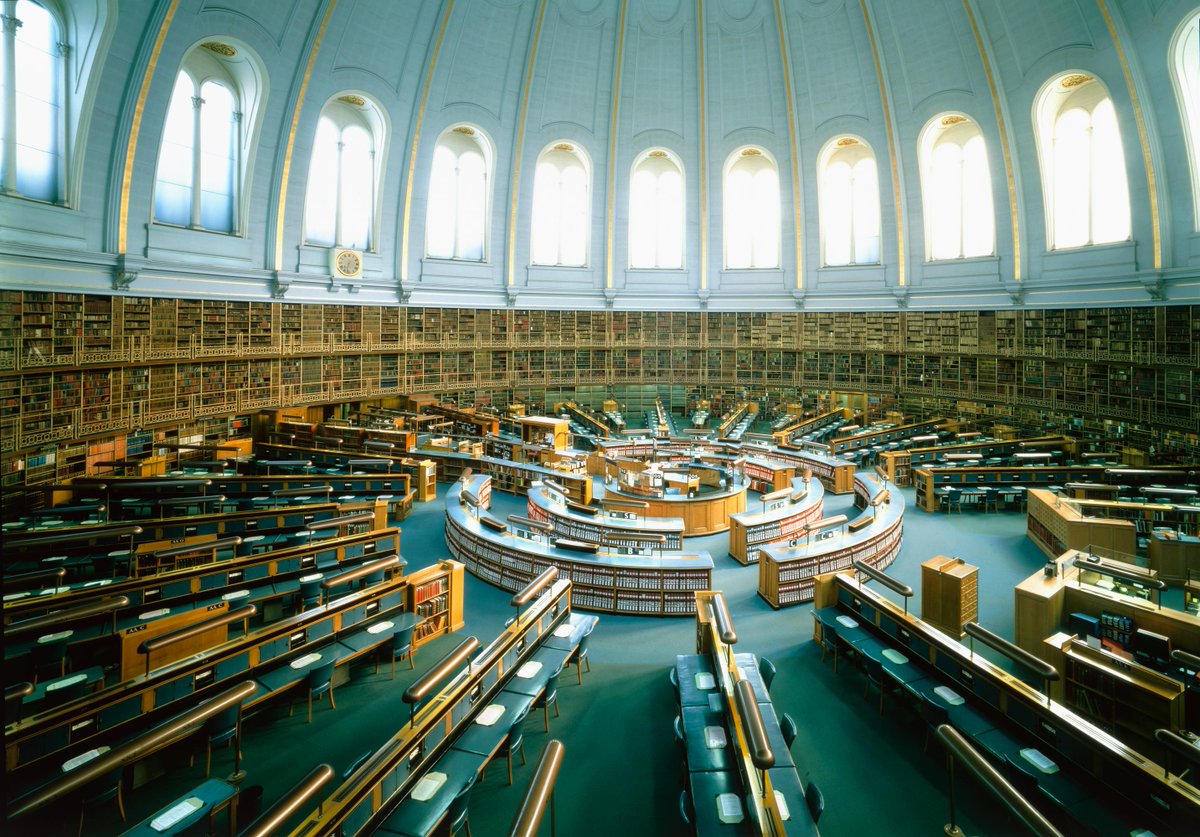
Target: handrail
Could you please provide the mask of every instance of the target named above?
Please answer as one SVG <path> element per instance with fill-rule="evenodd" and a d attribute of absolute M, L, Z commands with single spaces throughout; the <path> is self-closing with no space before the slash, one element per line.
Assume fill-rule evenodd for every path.
<path fill-rule="evenodd" d="M 247 619 L 257 614 L 257 605 L 250 604 L 210 618 L 142 642 L 138 647 L 138 653 L 147 655 L 147 671 L 150 665 L 149 655 L 182 641 L 201 634 L 214 628 Z"/>
<path fill-rule="evenodd" d="M 601 533 L 602 542 L 608 544 L 626 541 L 638 541 L 665 546 L 667 542 L 667 535 L 629 531 L 624 531 L 619 530 L 606 530 Z"/>
<path fill-rule="evenodd" d="M 1036 656 L 992 632 L 975 621 L 963 623 L 962 628 L 967 635 L 980 641 L 1014 661 L 1024 666 L 1047 680 L 1055 681 L 1060 678 L 1060 673 L 1055 667 Z"/>
<path fill-rule="evenodd" d="M 1160 591 L 1165 590 L 1167 585 L 1159 579 L 1151 576 L 1147 573 L 1139 572 L 1142 568 L 1132 565 L 1109 561 L 1101 557 L 1079 554 L 1073 560 L 1073 566 L 1081 570 L 1096 572 L 1129 582 L 1151 588 Z"/>
<path fill-rule="evenodd" d="M 804 528 L 810 532 L 829 527 L 846 523 L 848 519 L 847 515 L 843 514 L 840 514 L 810 522 L 804 525 Z"/>
<path fill-rule="evenodd" d="M 713 594 L 710 600 L 714 620 L 722 642 L 729 646 L 737 643 L 738 638 L 735 630 L 722 593 L 718 591 Z"/>
<path fill-rule="evenodd" d="M 35 686 L 30 682 L 26 681 L 9 685 L 5 689 L 4 701 L 6 706 L 11 702 L 15 701 L 19 701 L 33 693 Z"/>
<path fill-rule="evenodd" d="M 510 515 L 506 518 L 509 523 L 535 530 L 543 532 L 552 532 L 553 528 L 550 524 L 540 521 L 533 520 L 525 516 L 515 515 Z"/>
<path fill-rule="evenodd" d="M 69 797 L 112 770 L 130 763 L 180 738 L 196 725 L 243 701 L 258 689 L 254 680 L 246 680 L 214 698 L 183 713 L 140 736 L 90 761 L 17 801 L 7 812 L 7 818 L 13 819 L 33 811 L 49 803 Z"/>
<path fill-rule="evenodd" d="M 774 767 L 775 757 L 765 729 L 762 717 L 759 711 L 753 688 L 749 680 L 741 679 L 736 682 L 734 688 L 734 702 L 743 728 L 747 735 L 751 761 L 759 769 L 764 771 Z"/>
<path fill-rule="evenodd" d="M 1200 656 L 1181 649 L 1176 649 L 1171 651 L 1171 659 L 1188 667 L 1200 671 Z"/>
<path fill-rule="evenodd" d="M 43 546 L 60 545 L 91 540 L 101 538 L 110 538 L 117 539 L 122 537 L 143 534 L 143 528 L 137 525 L 97 529 L 86 531 L 43 536 L 32 533 L 5 535 L 5 548 L 37 548 Z"/>
<path fill-rule="evenodd" d="M 853 567 L 871 579 L 879 582 L 905 599 L 905 604 L 907 607 L 907 599 L 915 595 L 912 587 L 897 580 L 871 565 L 861 560 L 853 560 Z"/>
<path fill-rule="evenodd" d="M 480 505 L 480 501 L 477 495 L 464 486 L 459 492 L 459 496 L 473 507 L 478 509 Z"/>
<path fill-rule="evenodd" d="M 241 449 L 235 446 L 203 445 L 165 441 L 154 442 L 154 447 L 169 448 L 179 450 L 186 450 L 216 452 L 223 451 L 239 453 Z"/>
<path fill-rule="evenodd" d="M 554 824 L 553 791 L 565 752 L 565 747 L 558 739 L 551 739 L 545 746 L 537 764 L 532 778 L 515 816 L 510 831 L 510 837 L 536 837 L 545 810 L 548 805 L 551 813 L 551 835 L 555 832 Z"/>
<path fill-rule="evenodd" d="M 1200 752 L 1192 741 L 1188 740 L 1172 730 L 1159 728 L 1154 731 L 1154 737 L 1160 743 L 1171 753 L 1183 756 L 1190 764 L 1200 761 Z M 1164 759 L 1164 779 L 1170 778 L 1169 764 L 1169 759 Z M 1180 774 L 1186 772 L 1186 768 Z"/>
<path fill-rule="evenodd" d="M 479 646 L 478 638 L 471 636 L 463 640 L 460 644 L 424 673 L 403 692 L 402 700 L 411 705 L 415 716 L 416 704 L 426 697 L 451 671 L 463 663 Z"/>
<path fill-rule="evenodd" d="M 760 498 L 761 502 L 765 503 L 770 502 L 788 497 L 791 493 L 791 488 L 787 487 L 767 494 L 763 494 Z"/>
<path fill-rule="evenodd" d="M 326 579 L 321 582 L 321 587 L 327 591 L 378 572 L 400 565 L 400 559 L 399 555 L 394 554 L 340 574 L 330 579 Z"/>
<path fill-rule="evenodd" d="M 524 606 L 534 598 L 558 576 L 558 569 L 552 566 L 544 570 L 511 598 L 510 604 L 518 608 Z"/>
<path fill-rule="evenodd" d="M 46 581 L 54 580 L 53 587 L 58 588 L 66 575 L 66 567 L 60 567 L 56 569 L 39 570 L 7 576 L 4 581 L 7 588 L 20 588 L 28 584 L 32 586 L 42 586 Z"/>
<path fill-rule="evenodd" d="M 966 767 L 979 782 L 1002 802 L 1039 837 L 1062 837 L 1061 833 L 1038 811 L 955 729 L 947 724 L 937 726 L 936 735 L 951 754 L 951 824 L 947 828 L 948 835 L 954 827 L 954 801 L 953 764 L 955 759 Z"/>
<path fill-rule="evenodd" d="M 231 536 L 225 538 L 221 538 L 168 548 L 150 553 L 155 559 L 162 558 L 172 558 L 199 552 L 212 551 L 230 546 L 237 546 L 242 544 L 242 536 Z"/>
<path fill-rule="evenodd" d="M 375 516 L 374 512 L 362 512 L 358 513 L 311 523 L 305 527 L 307 531 L 312 532 L 321 531 L 355 523 L 374 522 Z"/>
<path fill-rule="evenodd" d="M 246 830 L 242 831 L 239 837 L 268 837 L 278 829 L 302 805 L 310 801 L 317 792 L 334 774 L 333 768 L 328 764 L 323 763 L 316 767 L 272 806 L 261 814 Z"/>
<path fill-rule="evenodd" d="M 392 460 L 388 459 L 366 458 L 351 458 L 347 460 L 347 464 L 352 467 L 364 467 L 376 465 L 385 465 L 390 468 L 393 464 Z"/>
<path fill-rule="evenodd" d="M 128 606 L 131 600 L 126 596 L 119 596 L 62 610 L 5 626 L 4 633 L 6 638 L 72 622 L 76 620 L 112 612 Z"/>

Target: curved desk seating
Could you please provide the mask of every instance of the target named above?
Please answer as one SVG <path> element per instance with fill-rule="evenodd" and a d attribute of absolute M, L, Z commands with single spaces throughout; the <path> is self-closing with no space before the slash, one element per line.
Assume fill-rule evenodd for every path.
<path fill-rule="evenodd" d="M 804 525 L 822 517 L 824 486 L 819 480 L 805 481 L 803 477 L 796 477 L 790 481 L 791 495 L 780 500 L 775 508 L 764 511 L 749 511 L 730 516 L 730 555 L 741 564 L 745 565 L 759 562 L 759 547 L 764 544 L 786 541 L 805 533 Z"/>
<path fill-rule="evenodd" d="M 633 545 L 633 541 L 623 544 L 620 537 L 626 533 L 636 535 L 641 534 L 660 535 L 666 538 L 665 548 L 669 550 L 681 550 L 684 525 L 682 518 L 631 518 L 604 513 L 599 509 L 570 502 L 564 503 L 557 502 L 542 484 L 536 483 L 527 492 L 527 514 L 533 520 L 550 524 L 556 534 L 593 543 Z"/>
<path fill-rule="evenodd" d="M 888 490 L 872 476 L 861 474 L 855 476 L 855 504 L 861 510 L 857 519 L 847 522 L 845 534 L 829 528 L 796 537 L 787 543 L 766 544 L 760 547 L 759 595 L 776 609 L 813 600 L 813 578 L 820 574 L 849 568 L 854 560 L 866 561 L 880 570 L 886 568 L 897 557 L 901 545 L 905 499 L 901 492 Z"/>
<path fill-rule="evenodd" d="M 688 615 L 693 611 L 692 590 L 707 589 L 711 579 L 712 559 L 707 552 L 663 556 L 623 555 L 607 552 L 591 554 L 560 548 L 547 542 L 518 536 L 511 531 L 500 532 L 485 526 L 468 511 L 460 497 L 462 485 L 460 480 L 448 490 L 446 497 L 446 542 L 451 554 L 480 579 L 510 591 L 519 590 L 548 566 L 554 566 L 574 583 L 574 605 L 580 609 L 655 615 Z"/>

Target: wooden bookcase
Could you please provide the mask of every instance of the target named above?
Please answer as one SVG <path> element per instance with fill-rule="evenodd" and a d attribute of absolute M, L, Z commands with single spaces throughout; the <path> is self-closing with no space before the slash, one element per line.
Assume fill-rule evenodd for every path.
<path fill-rule="evenodd" d="M 407 576 L 409 583 L 407 609 L 418 617 L 418 624 L 413 639 L 415 648 L 439 636 L 456 631 L 463 626 L 463 597 L 464 567 L 461 563 L 451 560 L 443 560 L 434 566 L 425 568 Z"/>
<path fill-rule="evenodd" d="M 1059 633 L 1045 640 L 1052 656 L 1058 656 L 1057 668 L 1062 672 L 1062 681 L 1052 686 L 1052 696 L 1140 753 L 1160 753 L 1161 747 L 1153 736 L 1156 729 L 1180 730 L 1186 728 L 1184 721 L 1185 684 L 1105 650 L 1094 648 L 1070 635 Z"/>
<path fill-rule="evenodd" d="M 966 635 L 962 627 L 964 623 L 978 621 L 978 568 L 956 557 L 937 556 L 921 564 L 921 618 L 948 634 L 959 639 Z"/>

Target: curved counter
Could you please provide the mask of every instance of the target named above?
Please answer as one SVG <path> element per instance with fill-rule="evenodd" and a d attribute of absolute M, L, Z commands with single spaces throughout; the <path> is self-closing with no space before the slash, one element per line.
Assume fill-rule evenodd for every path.
<path fill-rule="evenodd" d="M 743 477 L 737 479 L 732 487 L 715 489 L 692 496 L 685 494 L 668 494 L 656 496 L 627 491 L 618 486 L 606 485 L 606 497 L 615 497 L 646 504 L 645 517 L 650 518 L 682 518 L 684 526 L 684 535 L 688 537 L 712 534 L 728 530 L 730 516 L 744 511 L 746 507 L 746 495 L 750 482 Z"/>
<path fill-rule="evenodd" d="M 587 513 L 577 510 L 579 504 L 563 504 L 551 496 L 544 485 L 536 483 L 529 490 L 527 496 L 527 514 L 530 519 L 551 525 L 556 535 L 592 543 L 619 546 L 633 546 L 639 541 L 638 536 L 662 536 L 666 538 L 664 548 L 668 550 L 681 550 L 685 523 L 679 518 L 662 519 L 641 517 L 633 518 L 606 514 L 592 506 L 586 506 L 596 513 Z"/>
<path fill-rule="evenodd" d="M 824 488 L 819 480 L 805 480 L 802 476 L 791 479 L 791 496 L 783 498 L 776 507 L 760 512 L 746 512 L 730 516 L 730 556 L 743 565 L 759 562 L 759 548 L 770 543 L 788 541 L 806 534 L 806 524 L 817 520 L 822 516 Z"/>
<path fill-rule="evenodd" d="M 451 486 L 446 495 L 446 542 L 451 554 L 478 578 L 508 591 L 518 591 L 550 565 L 557 568 L 561 577 L 570 578 L 573 584 L 572 603 L 575 608 L 602 612 L 647 615 L 693 616 L 695 611 L 693 591 L 711 589 L 712 557 L 702 550 L 693 554 L 641 555 L 622 555 L 592 550 L 596 546 L 560 539 L 552 544 L 543 537 L 529 536 L 480 511 L 482 520 L 469 512 L 460 496 L 462 481 Z M 589 548 L 580 552 L 570 546 Z"/>
<path fill-rule="evenodd" d="M 881 570 L 889 566 L 898 554 L 901 545 L 905 499 L 899 491 L 890 490 L 872 476 L 861 474 L 854 477 L 855 507 L 861 510 L 859 516 L 843 523 L 817 530 L 791 543 L 767 544 L 759 547 L 759 595 L 776 608 L 812 601 L 814 576 L 850 568 L 855 560 L 863 561 Z"/>

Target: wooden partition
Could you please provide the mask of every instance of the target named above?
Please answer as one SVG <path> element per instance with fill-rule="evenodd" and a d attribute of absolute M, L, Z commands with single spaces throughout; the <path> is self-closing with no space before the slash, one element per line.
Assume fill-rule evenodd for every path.
<path fill-rule="evenodd" d="M 751 510 L 730 516 L 729 554 L 742 565 L 758 563 L 760 547 L 765 544 L 787 541 L 806 535 L 806 525 L 822 517 L 824 488 L 819 480 L 809 480 L 799 477 L 790 481 L 788 496 L 778 499 L 771 510 L 758 510 L 753 507 L 765 504 L 754 499 L 749 500 Z"/>

